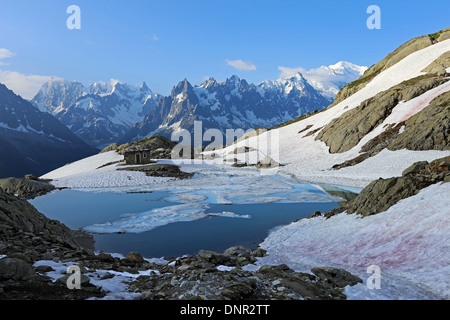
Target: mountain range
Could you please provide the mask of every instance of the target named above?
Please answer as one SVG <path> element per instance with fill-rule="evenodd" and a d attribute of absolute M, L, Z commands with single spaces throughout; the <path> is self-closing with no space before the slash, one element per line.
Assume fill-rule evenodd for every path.
<path fill-rule="evenodd" d="M 143 120 L 146 115 L 156 106 L 161 96 L 152 92 L 144 82 L 141 86 L 129 85 L 115 80 L 90 84 L 88 88 L 84 87 L 81 83 L 75 81 L 71 82 L 63 79 L 54 79 L 44 84 L 32 101 L 41 110 L 51 113 L 74 133 L 88 143 L 94 146 L 115 142 L 127 132 L 132 125 Z"/>
<path fill-rule="evenodd" d="M 304 72 L 306 76 L 299 72 L 281 79 L 265 81 L 257 85 L 251 84 L 235 75 L 223 82 L 211 78 L 200 85 L 193 86 L 186 78 L 176 85 L 168 97 L 152 92 L 145 83 L 139 86 L 127 84 L 116 80 L 92 83 L 87 87 L 78 82 L 61 79 L 54 79 L 44 84 L 32 101 L 40 110 L 50 112 L 73 132 L 90 145 L 100 147 L 117 142 L 125 143 L 155 134 L 171 137 L 172 132 L 183 129 L 192 130 L 194 121 L 203 121 L 203 129 L 214 128 L 222 130 L 239 128 L 245 130 L 261 127 L 268 127 L 284 122 L 313 111 L 323 109 L 333 102 L 334 96 L 345 84 L 360 77 L 366 68 L 346 62 L 339 62 L 338 64 Z"/>
<path fill-rule="evenodd" d="M 0 83 L 0 147 L 2 152 L 0 158 L 0 177 L 11 176 L 22 176 L 29 173 L 39 175 L 78 159 L 95 154 L 105 146 L 115 142 L 124 143 L 157 134 L 170 137 L 173 132 L 183 129 L 193 130 L 194 121 L 202 121 L 203 129 L 220 129 L 223 133 L 227 129 L 250 129 L 262 127 L 270 127 L 308 113 L 325 108 L 334 101 L 329 93 L 357 76 L 357 71 L 365 68 L 342 62 L 334 66 L 323 67 L 320 80 L 316 71 L 305 72 L 306 76 L 298 72 L 282 79 L 265 81 L 256 85 L 234 76 L 220 82 L 212 78 L 199 85 L 193 86 L 186 78 L 176 85 L 168 97 L 152 92 L 145 82 L 140 85 L 132 85 L 115 80 L 93 83 L 85 86 L 80 82 L 54 78 L 44 84 L 32 100 L 28 101 L 15 94 L 5 86 Z"/>

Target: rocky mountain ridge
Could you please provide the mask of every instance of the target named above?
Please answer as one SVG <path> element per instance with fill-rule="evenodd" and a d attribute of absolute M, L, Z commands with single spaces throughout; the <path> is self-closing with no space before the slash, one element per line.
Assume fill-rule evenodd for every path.
<path fill-rule="evenodd" d="M 73 161 L 96 153 L 98 150 L 85 143 L 49 113 L 41 111 L 29 102 L 16 95 L 4 85 L 0 84 L 0 167 L 0 177 L 16 176 L 21 177 L 27 174 L 40 175 Z"/>
<path fill-rule="evenodd" d="M 307 76 L 313 85 L 300 73 L 276 81 L 268 80 L 257 85 L 251 84 L 235 75 L 221 83 L 212 78 L 199 85 L 193 86 L 186 78 L 174 87 L 170 96 L 165 97 L 151 91 L 145 83 L 140 86 L 134 86 L 115 80 L 108 82 L 97 82 L 85 87 L 80 82 L 54 79 L 44 84 L 32 101 L 40 110 L 50 112 L 86 142 L 95 146 L 103 146 L 113 143 L 123 143 L 147 137 L 157 133 L 169 137 L 172 132 L 183 129 L 192 130 L 193 121 L 203 121 L 205 129 L 214 128 L 224 131 L 228 129 L 247 129 L 261 127 L 269 127 L 307 113 L 324 108 L 331 103 L 337 89 L 358 77 L 363 68 L 349 63 L 341 62 L 333 66 L 320 68 L 317 74 Z"/>

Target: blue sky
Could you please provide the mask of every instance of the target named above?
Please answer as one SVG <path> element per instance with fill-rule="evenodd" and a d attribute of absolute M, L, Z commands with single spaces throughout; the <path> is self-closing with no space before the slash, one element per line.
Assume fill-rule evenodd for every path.
<path fill-rule="evenodd" d="M 0 4 L 0 49 L 10 54 L 0 54 L 0 82 L 10 81 L 11 85 L 21 86 L 40 81 L 46 76 L 54 76 L 85 83 L 114 78 L 128 83 L 140 83 L 145 80 L 152 91 L 169 94 L 173 86 L 186 77 L 192 84 L 199 84 L 209 76 L 224 80 L 234 74 L 255 83 L 280 77 L 279 67 L 310 69 L 333 64 L 341 60 L 368 66 L 377 62 L 401 44 L 414 37 L 438 31 L 449 26 L 450 1 L 377 1 L 354 1 L 248 0 L 183 0 L 151 1 L 147 0 L 113 1 L 87 0 L 2 0 Z M 67 7 L 74 4 L 81 8 L 81 30 L 70 30 L 66 27 Z M 369 30 L 365 25 L 370 15 L 365 12 L 372 3 L 381 7 L 381 30 Z M 244 65 L 237 60 L 245 62 L 249 70 L 241 70 Z"/>

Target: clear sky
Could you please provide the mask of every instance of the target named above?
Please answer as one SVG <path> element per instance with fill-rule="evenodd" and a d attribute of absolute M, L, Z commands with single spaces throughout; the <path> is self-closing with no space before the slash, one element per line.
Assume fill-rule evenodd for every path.
<path fill-rule="evenodd" d="M 414 37 L 450 27 L 450 0 L 421 1 L 379 0 L 324 0 L 320 1 L 284 0 L 157 0 L 100 1 L 94 0 L 0 0 L 0 81 L 24 86 L 39 83 L 46 75 L 79 81 L 85 84 L 100 80 L 107 81 L 112 78 L 131 83 L 146 82 L 153 91 L 168 95 L 174 85 L 186 78 L 194 85 L 211 76 L 221 81 L 235 74 L 255 84 L 268 79 L 277 79 L 280 74 L 279 67 L 302 67 L 307 69 L 334 64 L 342 60 L 366 66 L 376 63 L 401 44 Z M 367 8 L 374 4 L 381 8 L 381 30 L 369 30 L 365 24 L 369 16 Z M 81 30 L 68 30 L 66 23 L 70 15 L 66 12 L 69 5 L 78 5 L 81 10 Z"/>

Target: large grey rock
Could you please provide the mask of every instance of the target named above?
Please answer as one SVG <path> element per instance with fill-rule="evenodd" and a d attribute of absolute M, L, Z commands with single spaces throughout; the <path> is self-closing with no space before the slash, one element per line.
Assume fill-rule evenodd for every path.
<path fill-rule="evenodd" d="M 16 194 L 22 197 L 27 199 L 31 199 L 35 197 L 43 195 L 54 190 L 56 188 L 48 182 L 31 179 L 29 175 L 28 177 L 22 178 L 10 178 L 0 179 L 0 186 L 4 191 L 12 194 Z"/>
<path fill-rule="evenodd" d="M 428 164 L 424 162 L 419 162 L 414 164 L 404 171 L 403 177 L 395 177 L 387 179 L 379 179 L 374 181 L 364 188 L 358 196 L 347 204 L 347 213 L 351 214 L 355 213 L 364 216 L 374 215 L 385 211 L 395 204 L 399 201 L 417 194 L 422 189 L 438 182 L 444 181 L 449 172 L 450 162 L 450 156 L 444 158 L 435 160 Z"/>
<path fill-rule="evenodd" d="M 331 282 L 338 287 L 343 288 L 347 286 L 354 286 L 359 283 L 363 283 L 362 279 L 358 277 L 353 275 L 349 272 L 343 269 L 331 267 L 318 267 L 311 270 L 316 276 L 322 279 L 327 279 Z"/>
<path fill-rule="evenodd" d="M 31 277 L 35 275 L 35 271 L 31 265 L 24 261 L 20 259 L 16 258 L 8 258 L 0 259 L 0 278 L 9 278 L 13 279 L 18 280 L 26 279 L 27 277 Z"/>
<path fill-rule="evenodd" d="M 418 113 L 414 115 L 405 122 L 405 130 L 395 138 L 396 139 L 388 144 L 388 149 L 393 151 L 402 149 L 415 150 L 450 150 L 450 114 L 449 110 L 450 92 L 446 92 L 433 99 L 427 107 Z"/>
<path fill-rule="evenodd" d="M 264 169 L 268 169 L 278 167 L 281 165 L 278 162 L 267 156 L 265 158 L 259 161 L 256 165 L 257 168 Z"/>

